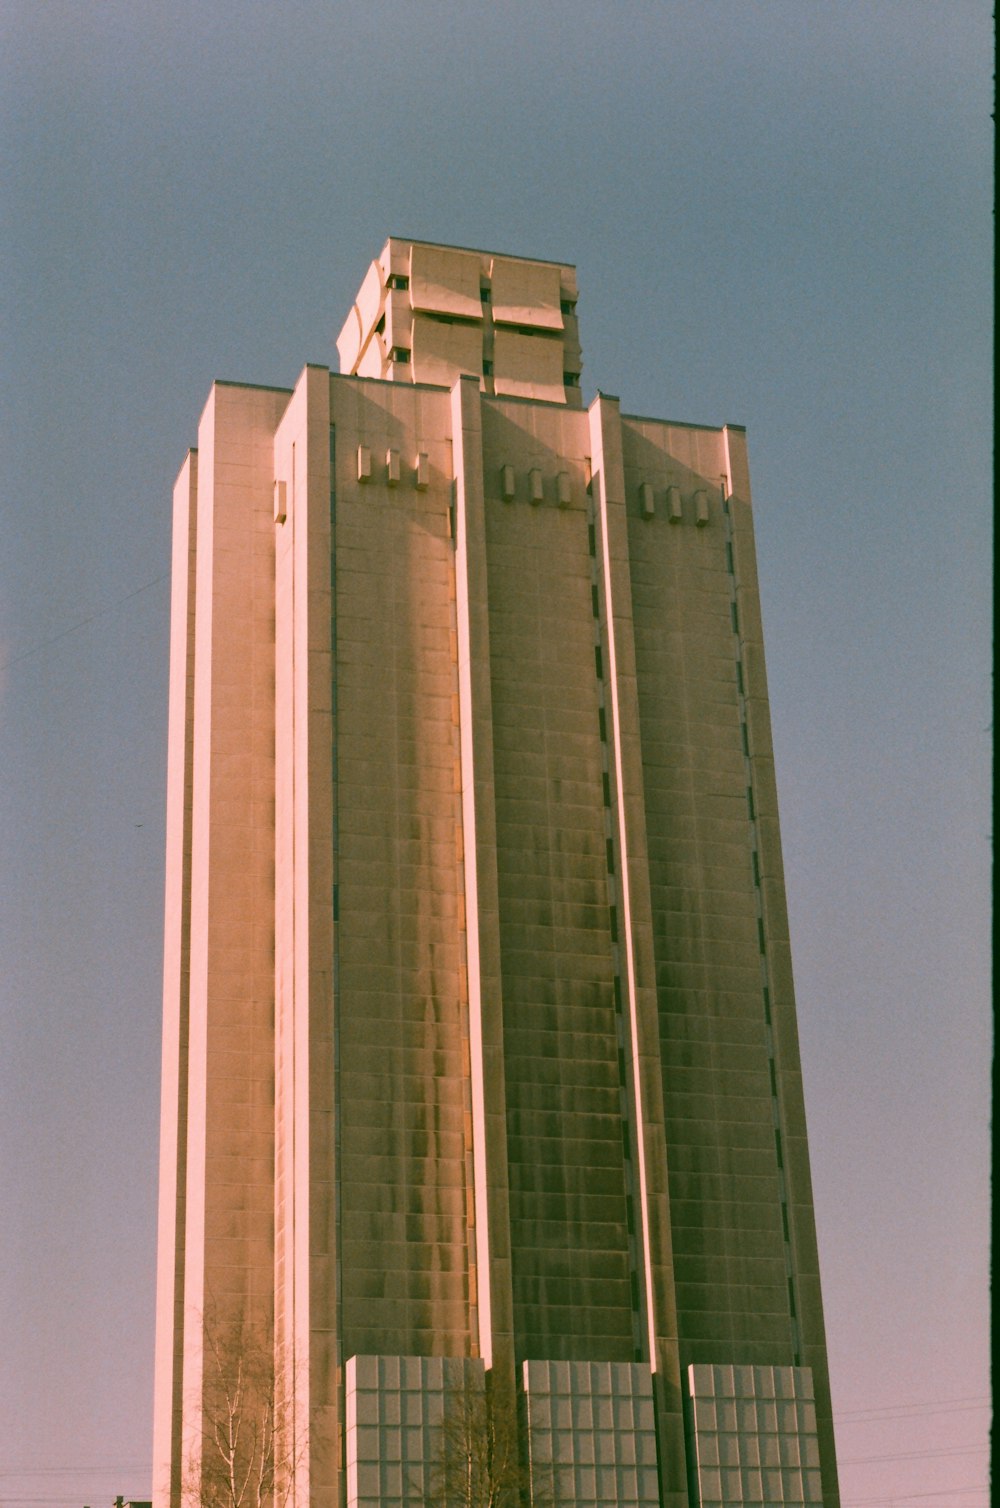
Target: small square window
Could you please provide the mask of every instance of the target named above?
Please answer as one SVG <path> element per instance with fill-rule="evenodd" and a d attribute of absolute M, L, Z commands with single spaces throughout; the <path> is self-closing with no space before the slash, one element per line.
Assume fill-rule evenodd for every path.
<path fill-rule="evenodd" d="M 569 388 L 578 388 L 580 385 L 580 373 L 576 372 L 564 372 L 564 385 Z"/>
<path fill-rule="evenodd" d="M 491 303 L 491 289 L 487 286 L 482 286 L 480 292 L 481 302 L 485 304 Z"/>
<path fill-rule="evenodd" d="M 483 359 L 483 375 L 487 377 L 492 377 L 494 372 L 494 363 L 490 360 Z"/>
<path fill-rule="evenodd" d="M 401 364 L 409 364 L 411 353 L 409 348 L 397 347 L 393 347 L 390 353 L 390 359 L 394 362 Z"/>
<path fill-rule="evenodd" d="M 576 308 L 576 304 L 573 300 L 560 300 L 560 306 L 561 312 L 565 315 L 571 315 L 575 314 Z"/>
<path fill-rule="evenodd" d="M 387 280 L 387 287 L 392 290 L 407 290 L 409 287 L 409 280 L 408 276 L 401 274 L 390 274 Z"/>

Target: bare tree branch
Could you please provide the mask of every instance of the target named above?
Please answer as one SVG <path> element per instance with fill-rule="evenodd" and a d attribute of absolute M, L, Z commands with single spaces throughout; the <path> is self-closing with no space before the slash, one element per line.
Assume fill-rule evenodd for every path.
<path fill-rule="evenodd" d="M 430 1470 L 430 1489 L 425 1498 L 426 1508 L 518 1508 L 529 1502 L 529 1475 L 520 1455 L 516 1400 L 496 1392 L 488 1384 L 486 1389 L 459 1389 L 447 1396 L 438 1452 Z M 536 1492 L 530 1500 L 534 1508 L 549 1508 L 549 1498 Z"/>
<path fill-rule="evenodd" d="M 200 1415 L 202 1423 L 200 1440 L 189 1444 L 184 1494 L 185 1503 L 200 1508 L 284 1508 L 290 1493 L 296 1468 L 307 1446 L 300 1432 L 297 1442 L 292 1427 L 293 1402 L 285 1369 L 276 1358 L 268 1336 L 248 1323 L 221 1324 L 208 1317 L 204 1323 L 204 1363 Z"/>

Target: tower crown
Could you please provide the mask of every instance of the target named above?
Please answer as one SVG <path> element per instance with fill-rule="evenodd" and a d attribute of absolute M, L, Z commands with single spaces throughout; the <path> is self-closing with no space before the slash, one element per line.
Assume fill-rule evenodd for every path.
<path fill-rule="evenodd" d="M 577 288 L 574 266 L 390 237 L 378 258 L 372 262 L 337 341 L 341 373 L 393 381 L 451 386 L 460 374 L 475 375 L 486 393 L 546 400 L 581 408 L 580 375 L 582 364 L 576 312 Z"/>

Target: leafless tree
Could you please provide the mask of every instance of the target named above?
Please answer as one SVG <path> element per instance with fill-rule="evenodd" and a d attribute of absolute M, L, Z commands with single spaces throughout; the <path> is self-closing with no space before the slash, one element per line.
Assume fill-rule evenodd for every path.
<path fill-rule="evenodd" d="M 520 1508 L 530 1502 L 533 1508 L 550 1508 L 550 1496 L 529 1492 L 529 1475 L 519 1450 L 517 1408 L 514 1398 L 489 1387 L 485 1389 L 459 1389 L 447 1396 L 438 1452 L 430 1470 L 430 1489 L 425 1498 L 426 1508 Z"/>
<path fill-rule="evenodd" d="M 292 1428 L 292 1400 L 288 1391 L 285 1369 L 277 1365 L 270 1339 L 247 1322 L 227 1324 L 207 1321 L 204 1327 L 204 1352 L 200 1450 L 190 1450 L 184 1501 L 191 1508 L 283 1508 L 289 1497 L 296 1465 L 305 1447 L 303 1440 L 295 1443 Z"/>

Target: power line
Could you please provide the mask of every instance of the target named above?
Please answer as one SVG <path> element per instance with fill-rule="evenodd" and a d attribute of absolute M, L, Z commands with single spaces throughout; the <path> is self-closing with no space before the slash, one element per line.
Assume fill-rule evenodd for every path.
<path fill-rule="evenodd" d="M 947 1447 L 938 1451 L 913 1452 L 848 1459 L 838 1458 L 838 1465 L 842 1467 L 893 1461 L 925 1459 L 936 1459 L 940 1457 L 986 1453 L 989 1448 L 987 1442 L 978 1445 L 963 1447 Z"/>
<path fill-rule="evenodd" d="M 150 1471 L 152 1463 L 148 1461 L 119 1463 L 109 1467 L 88 1465 L 56 1466 L 0 1469 L 0 1477 L 21 1477 L 56 1474 L 116 1475 L 127 1472 Z"/>
<path fill-rule="evenodd" d="M 112 602 L 53 636 L 0 662 L 0 670 L 6 669 L 51 646 L 73 633 L 109 614 L 135 597 L 168 579 L 168 573 L 164 573 Z"/>
<path fill-rule="evenodd" d="M 958 1400 L 942 1400 L 938 1402 L 889 1405 L 880 1408 L 852 1411 L 840 1414 L 834 1413 L 834 1421 L 848 1423 L 880 1418 L 902 1418 L 980 1410 L 990 1407 L 989 1399 L 967 1400 Z"/>
<path fill-rule="evenodd" d="M 916 1499 L 939 1498 L 952 1498 L 957 1494 L 962 1496 L 972 1493 L 985 1495 L 987 1491 L 986 1485 L 977 1484 L 965 1487 L 955 1487 L 943 1490 L 912 1493 L 896 1492 L 889 1495 L 870 1498 L 845 1500 L 841 1508 L 879 1508 L 879 1505 L 902 1505 Z"/>

